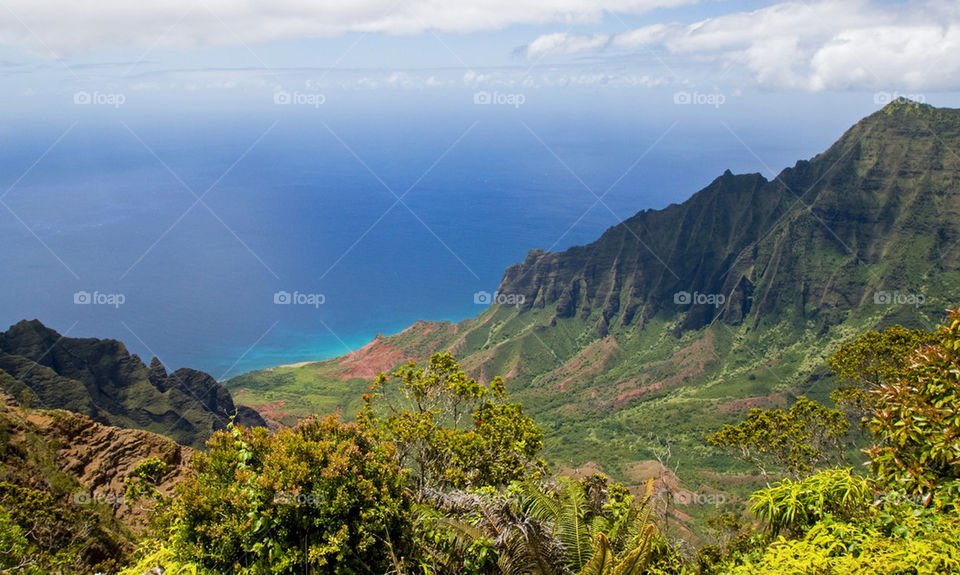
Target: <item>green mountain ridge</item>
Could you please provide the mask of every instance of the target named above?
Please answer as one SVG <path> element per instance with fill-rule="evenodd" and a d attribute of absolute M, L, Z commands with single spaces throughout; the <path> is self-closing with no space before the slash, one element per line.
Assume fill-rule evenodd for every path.
<path fill-rule="evenodd" d="M 683 203 L 641 212 L 604 232 L 594 243 L 552 253 L 536 249 L 505 271 L 498 292 L 524 296 L 520 306 L 494 305 L 475 318 L 458 323 L 424 321 L 345 356 L 312 364 L 254 372 L 227 381 L 238 402 L 259 408 L 266 416 L 288 423 L 307 413 L 340 410 L 352 416 L 372 374 L 409 360 L 423 360 L 436 350 L 451 350 L 471 374 L 486 379 L 503 374 L 512 393 L 547 431 L 546 453 L 555 462 L 576 468 L 592 461 L 619 478 L 641 480 L 650 466 L 640 464 L 669 452 L 674 461 L 661 461 L 690 483 L 718 486 L 751 479 L 738 473 L 744 470 L 705 444 L 705 435 L 740 418 L 748 408 L 789 404 L 799 393 L 824 400 L 834 386 L 824 361 L 838 346 L 862 331 L 892 324 L 931 328 L 942 318 L 943 310 L 960 302 L 960 112 L 898 100 L 852 126 L 829 150 L 785 170 L 771 181 L 758 174 L 734 175 L 728 171 Z M 683 301 L 695 297 L 719 304 Z"/>
<path fill-rule="evenodd" d="M 23 320 L 0 334 L 0 387 L 25 406 L 68 410 L 85 415 L 102 424 L 149 431 L 170 437 L 182 444 L 200 449 L 214 431 L 225 428 L 234 414 L 238 422 L 248 426 L 265 425 L 264 420 L 252 409 L 235 405 L 227 389 L 206 373 L 184 368 L 169 374 L 156 357 L 148 367 L 138 356 L 130 354 L 121 342 L 113 340 L 67 338 L 37 321 Z"/>
<path fill-rule="evenodd" d="M 907 245 L 919 240 L 929 251 L 917 254 L 925 261 L 938 262 L 941 272 L 957 259 L 944 263 L 942 251 L 958 239 L 949 217 L 956 214 L 956 199 L 945 196 L 956 187 L 956 152 L 946 142 L 957 140 L 957 114 L 899 101 L 857 124 L 826 152 L 783 171 L 771 182 L 756 174 L 734 176 L 729 171 L 685 202 L 662 210 L 645 210 L 609 230 L 594 243 L 558 253 L 532 252 L 523 263 L 509 267 L 499 291 L 524 295 L 526 308 L 556 306 L 556 317 L 591 317 L 598 310 L 598 336 L 603 336 L 609 323 L 640 324 L 673 306 L 672 295 L 680 291 L 725 295 L 727 304 L 717 311 L 708 306 L 691 306 L 680 325 L 683 330 L 702 328 L 717 317 L 734 325 L 749 315 L 756 320 L 787 313 L 804 320 L 823 316 L 824 325 L 838 323 L 832 312 L 859 307 L 878 279 L 887 279 L 889 287 L 905 289 L 922 287 L 917 281 L 927 270 L 890 270 L 882 264 Z M 811 253 L 831 256 L 827 262 L 803 256 Z M 750 314 L 754 302 L 759 308 Z"/>

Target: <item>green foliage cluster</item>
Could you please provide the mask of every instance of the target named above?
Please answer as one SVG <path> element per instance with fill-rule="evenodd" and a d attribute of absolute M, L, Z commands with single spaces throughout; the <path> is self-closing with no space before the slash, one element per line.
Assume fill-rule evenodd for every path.
<path fill-rule="evenodd" d="M 752 512 L 766 522 L 773 535 L 778 535 L 784 530 L 794 533 L 801 533 L 827 516 L 847 521 L 853 520 L 870 509 L 873 502 L 873 493 L 866 478 L 855 475 L 850 468 L 835 468 L 822 471 L 801 481 L 786 479 L 769 488 L 761 490 L 753 494 Z"/>
<path fill-rule="evenodd" d="M 158 461 L 146 460 L 132 472 L 127 488 L 131 497 L 159 499 L 150 533 L 141 546 L 139 559 L 125 573 L 135 575 L 158 566 L 173 574 L 360 573 L 483 574 L 514 573 L 626 575 L 645 573 L 658 564 L 662 573 L 679 572 L 679 559 L 655 525 L 652 482 L 639 498 L 601 475 L 581 481 L 545 481 L 543 463 L 537 459 L 543 436 L 519 404 L 510 403 L 500 377 L 485 385 L 467 377 L 450 354 L 435 354 L 425 369 L 412 362 L 389 378 L 381 374 L 374 383 L 355 424 L 345 424 L 334 418 L 308 421 L 276 433 L 237 426 L 213 435 L 206 451 L 193 459 L 194 476 L 177 488 L 176 496 L 166 500 L 150 486 L 164 471 Z"/>
<path fill-rule="evenodd" d="M 308 420 L 297 427 L 270 434 L 265 428 L 247 429 L 237 425 L 217 434 L 208 442 L 208 451 L 194 457 L 195 476 L 178 487 L 176 496 L 161 511 L 152 546 L 147 546 L 146 563 L 165 557 L 170 561 L 162 567 L 175 572 L 258 574 L 317 572 L 339 573 L 386 572 L 391 560 L 386 548 L 403 548 L 409 502 L 403 488 L 403 476 L 391 445 L 379 443 L 356 424 L 345 424 L 332 416 L 322 420 Z M 130 573 L 144 566 L 142 561 Z"/>
<path fill-rule="evenodd" d="M 0 481 L 0 572 L 7 573 L 42 574 L 58 572 L 80 572 L 113 571 L 126 559 L 130 551 L 127 539 L 109 515 L 88 506 L 81 507 L 69 500 L 54 495 L 51 491 Z"/>
<path fill-rule="evenodd" d="M 957 512 L 957 499 L 939 499 L 936 505 L 923 507 L 901 493 L 878 494 L 871 479 L 854 477 L 848 470 L 835 469 L 823 471 L 800 482 L 786 481 L 754 495 L 754 512 L 768 521 L 772 530 L 789 532 L 789 536 L 780 535 L 767 544 L 741 556 L 729 566 L 732 574 L 774 573 L 927 574 L 960 573 L 960 516 Z"/>
<path fill-rule="evenodd" d="M 960 309 L 951 311 L 948 323 L 937 332 L 935 343 L 923 345 L 912 354 L 902 372 L 894 381 L 882 384 L 874 391 L 875 405 L 869 426 L 877 442 L 866 451 L 871 460 L 871 469 L 881 482 L 899 486 L 911 494 L 920 494 L 927 501 L 942 483 L 960 480 Z"/>
<path fill-rule="evenodd" d="M 534 458 L 543 446 L 543 434 L 530 417 L 524 415 L 522 405 L 509 402 L 502 378 L 496 377 L 487 386 L 466 375 L 450 353 L 439 353 L 432 356 L 427 367 L 419 367 L 416 362 L 410 362 L 394 373 L 392 379 L 381 373 L 364 397 L 364 406 L 357 421 L 381 440 L 394 443 L 398 449 L 400 463 L 413 471 L 414 492 L 421 493 L 427 487 L 460 489 L 502 485 L 525 476 L 532 467 L 540 464 Z"/>
<path fill-rule="evenodd" d="M 770 410 L 752 409 L 747 419 L 737 425 L 726 425 L 718 432 L 707 437 L 711 444 L 736 451 L 741 458 L 757 466 L 766 478 L 770 460 L 784 467 L 797 478 L 815 471 L 820 463 L 830 455 L 842 457 L 841 439 L 850 427 L 843 412 L 828 408 L 801 395 L 788 411 L 780 409 Z"/>
<path fill-rule="evenodd" d="M 937 335 L 921 330 L 910 329 L 897 325 L 888 328 L 881 332 L 870 331 L 843 345 L 828 361 L 831 370 L 841 383 L 830 396 L 838 406 L 859 417 L 863 423 L 867 422 L 866 415 L 872 410 L 876 396 L 875 391 L 885 384 L 893 384 L 909 365 L 911 355 L 922 346 L 936 343 Z"/>
<path fill-rule="evenodd" d="M 518 574 L 522 573 L 603 575 L 680 572 L 680 560 L 656 525 L 655 501 L 652 481 L 639 496 L 631 495 L 627 489 L 603 476 L 597 475 L 581 480 L 562 478 L 550 482 L 526 481 L 512 483 L 503 490 L 484 489 L 474 492 L 435 493 L 429 507 L 419 516 L 424 532 L 424 561 L 418 570 L 427 573 Z"/>
<path fill-rule="evenodd" d="M 960 414 L 960 377 L 960 308 L 949 312 L 947 324 L 934 333 L 912 331 L 896 326 L 881 333 L 871 332 L 842 347 L 829 363 L 847 381 L 833 397 L 856 400 L 846 405 L 865 416 L 875 443 L 864 451 L 870 459 L 870 474 L 862 478 L 848 468 L 825 469 L 798 481 L 785 479 L 752 495 L 752 512 L 768 526 L 766 532 L 747 546 L 710 565 L 714 572 L 727 572 L 744 575 L 766 573 L 923 574 L 960 573 Z"/>

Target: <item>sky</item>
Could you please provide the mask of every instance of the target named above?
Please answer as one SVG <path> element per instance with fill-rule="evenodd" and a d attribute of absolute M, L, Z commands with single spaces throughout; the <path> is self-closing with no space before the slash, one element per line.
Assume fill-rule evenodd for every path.
<path fill-rule="evenodd" d="M 248 0 L 170 0 L 148 3 L 113 0 L 6 0 L 0 4 L 0 90 L 7 115 L 49 109 L 81 92 L 89 92 L 92 103 L 112 107 L 141 105 L 168 109 L 176 105 L 217 108 L 286 100 L 308 106 L 367 98 L 386 100 L 384 94 L 459 91 L 525 95 L 524 101 L 562 97 L 562 88 L 663 90 L 668 96 L 684 91 L 709 106 L 720 96 L 725 103 L 746 93 L 873 93 L 879 102 L 895 94 L 926 100 L 960 89 L 960 3 L 953 0 L 886 1 L 872 0 L 808 0 L 781 2 L 730 0 L 445 0 Z"/>
<path fill-rule="evenodd" d="M 533 247 L 559 249 L 588 241 L 639 210 L 681 202 L 728 168 L 735 173 L 761 172 L 767 178 L 826 149 L 851 125 L 899 96 L 939 106 L 960 107 L 960 3 L 955 0 L 604 0 L 160 0 L 0 0 L 0 223 L 17 233 L 24 254 L 37 254 L 4 308 L 10 320 L 39 316 L 73 335 L 168 341 L 151 346 L 175 364 L 234 367 L 256 347 L 281 349 L 288 343 L 270 340 L 275 306 L 260 319 L 217 328 L 236 310 L 198 319 L 202 325 L 236 333 L 229 354 L 202 347 L 225 337 L 217 332 L 188 341 L 170 325 L 194 326 L 185 298 L 175 298 L 162 322 L 148 314 L 123 323 L 106 316 L 80 316 L 74 301 L 42 292 L 31 277 L 61 283 L 66 293 L 124 283 L 131 269 L 152 270 L 164 253 L 208 225 L 245 261 L 242 271 L 269 283 L 279 276 L 265 260 L 273 232 L 288 232 L 289 222 L 267 229 L 278 198 L 267 197 L 253 217 L 226 193 L 242 186 L 265 190 L 358 177 L 393 208 L 360 214 L 332 239 L 346 243 L 329 255 L 337 274 L 347 277 L 400 243 L 377 233 L 415 230 L 438 252 L 437 261 L 460 274 L 443 319 L 470 317 L 479 311 L 471 297 L 478 288 L 493 290 L 504 268 Z M 458 227 L 438 197 L 476 204 L 523 186 L 546 190 L 548 200 L 512 211 L 518 222 L 540 217 L 550 224 L 505 226 L 513 241 L 489 248 L 480 217 Z M 131 210 L 153 209 L 130 234 L 92 244 L 99 249 L 126 242 L 138 257 L 86 253 L 56 218 L 86 226 L 109 226 L 121 208 L 163 184 L 166 196 Z M 322 332 L 341 352 L 385 330 L 433 315 L 443 295 L 395 296 L 385 308 L 405 308 L 390 327 L 365 326 L 354 334 L 330 320 Z M 381 265 L 420 261 L 427 256 L 405 253 Z M 155 270 L 159 277 L 179 279 L 177 266 Z M 437 212 L 411 209 L 404 203 L 427 201 Z M 361 206 L 359 191 L 344 202 L 343 210 Z M 394 228 L 392 209 L 413 223 Z M 343 327 L 358 323 L 352 316 L 341 318 Z"/>

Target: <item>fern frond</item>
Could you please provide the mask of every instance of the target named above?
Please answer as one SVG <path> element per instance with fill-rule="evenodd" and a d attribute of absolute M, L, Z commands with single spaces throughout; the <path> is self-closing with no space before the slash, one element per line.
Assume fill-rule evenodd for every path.
<path fill-rule="evenodd" d="M 614 567 L 615 559 L 613 548 L 608 538 L 601 532 L 594 537 L 594 550 L 593 555 L 581 571 L 579 575 L 608 575 Z"/>

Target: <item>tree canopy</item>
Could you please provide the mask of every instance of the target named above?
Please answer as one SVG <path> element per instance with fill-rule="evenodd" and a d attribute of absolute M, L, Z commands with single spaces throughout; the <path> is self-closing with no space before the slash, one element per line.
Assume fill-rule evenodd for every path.
<path fill-rule="evenodd" d="M 497 376 L 487 385 L 468 377 L 450 353 L 438 353 L 431 357 L 425 368 L 412 361 L 389 376 L 380 374 L 364 397 L 364 408 L 357 418 L 361 425 L 381 440 L 396 444 L 400 464 L 411 470 L 415 493 L 421 494 L 425 489 L 474 488 L 486 486 L 502 486 L 511 481 L 522 478 L 535 467 L 543 464 L 535 458 L 543 445 L 543 433 L 530 417 L 524 415 L 522 404 L 509 402 L 503 380 Z"/>

